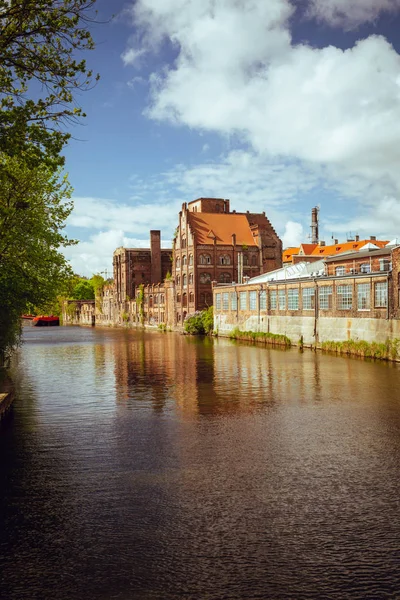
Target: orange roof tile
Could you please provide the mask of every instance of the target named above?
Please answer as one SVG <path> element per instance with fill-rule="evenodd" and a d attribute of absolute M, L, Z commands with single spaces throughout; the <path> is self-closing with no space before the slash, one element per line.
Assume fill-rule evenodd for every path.
<path fill-rule="evenodd" d="M 368 240 L 353 241 L 341 243 L 336 244 L 327 246 L 316 246 L 310 255 L 329 256 L 344 253 L 342 252 L 356 251 L 366 244 L 371 243 L 379 247 L 379 248 L 383 248 L 389 241 L 374 240 L 366 239 Z"/>
<path fill-rule="evenodd" d="M 292 258 L 293 255 L 297 255 L 299 252 L 300 248 L 298 247 L 290 247 L 285 249 L 284 249 L 282 253 L 282 262 L 291 262 Z"/>
<path fill-rule="evenodd" d="M 197 243 L 202 244 L 213 244 L 215 237 L 217 245 L 232 245 L 232 234 L 236 234 L 236 243 L 239 245 L 256 246 L 250 227 L 249 223 L 245 215 L 232 213 L 218 213 L 188 212 L 187 216 L 193 232 L 195 234 Z"/>
<path fill-rule="evenodd" d="M 304 255 L 308 255 L 312 254 L 313 250 L 319 245 L 317 244 L 301 244 L 299 250 L 299 251 L 301 250 Z"/>

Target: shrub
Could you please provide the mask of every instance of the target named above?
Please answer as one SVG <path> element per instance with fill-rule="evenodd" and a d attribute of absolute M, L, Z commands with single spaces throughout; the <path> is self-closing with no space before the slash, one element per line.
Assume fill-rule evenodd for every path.
<path fill-rule="evenodd" d="M 281 334 L 277 334 L 262 332 L 242 331 L 236 328 L 230 332 L 229 336 L 231 339 L 255 342 L 271 345 L 283 346 L 287 348 L 291 347 L 291 340 L 286 336 Z"/>
<path fill-rule="evenodd" d="M 343 342 L 326 341 L 321 344 L 322 350 L 336 353 L 340 355 L 352 355 L 367 358 L 372 358 L 384 360 L 395 360 L 400 357 L 399 346 L 400 340 L 396 339 L 392 340 L 387 339 L 385 343 L 372 342 L 370 343 L 364 340 L 356 341 L 351 339 Z"/>
<path fill-rule="evenodd" d="M 186 317 L 184 324 L 184 329 L 186 333 L 193 335 L 211 334 L 213 330 L 213 308 L 212 306 L 207 309 L 202 311 L 197 311 L 193 314 Z"/>

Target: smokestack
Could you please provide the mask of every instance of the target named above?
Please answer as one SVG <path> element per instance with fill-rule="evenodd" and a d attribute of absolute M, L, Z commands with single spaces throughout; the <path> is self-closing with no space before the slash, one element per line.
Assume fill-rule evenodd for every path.
<path fill-rule="evenodd" d="M 153 284 L 161 282 L 161 235 L 160 230 L 150 230 L 150 239 L 151 261 L 151 283 Z"/>
<path fill-rule="evenodd" d="M 319 239 L 318 224 L 318 216 L 319 208 L 317 207 L 313 207 L 311 213 L 311 243 L 314 244 L 318 244 Z"/>

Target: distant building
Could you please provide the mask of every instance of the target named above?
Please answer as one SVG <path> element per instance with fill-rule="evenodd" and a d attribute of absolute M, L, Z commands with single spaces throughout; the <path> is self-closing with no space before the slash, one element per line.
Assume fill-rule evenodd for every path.
<path fill-rule="evenodd" d="M 172 274 L 175 285 L 175 325 L 181 325 L 187 314 L 206 308 L 213 304 L 212 289 L 212 281 L 222 283 L 240 282 L 247 277 L 253 277 L 280 267 L 282 263 L 282 243 L 265 214 L 231 212 L 229 200 L 216 198 L 200 198 L 191 202 L 183 204 L 173 244 L 173 257 Z"/>
<path fill-rule="evenodd" d="M 377 240 L 375 236 L 372 236 L 368 239 L 359 240 L 359 236 L 355 236 L 355 240 L 348 240 L 344 243 L 334 239 L 334 244 L 327 245 L 322 240 L 315 244 L 309 243 L 302 244 L 298 247 L 290 247 L 283 250 L 282 257 L 283 264 L 294 264 L 305 261 L 310 262 L 318 261 L 323 258 L 345 253 L 358 251 L 372 243 L 375 247 L 382 248 L 388 244 L 389 240 Z"/>
<path fill-rule="evenodd" d="M 237 328 L 243 331 L 255 331 L 284 334 L 294 342 L 301 340 L 306 344 L 319 344 L 325 341 L 361 340 L 383 342 L 387 339 L 396 339 L 400 337 L 400 245 L 397 239 L 380 248 L 375 241 L 353 243 L 364 243 L 360 250 L 348 251 L 332 256 L 325 256 L 314 262 L 304 261 L 284 266 L 280 269 L 251 279 L 244 285 L 215 285 L 213 289 L 214 297 L 214 326 L 222 336 Z"/>
<path fill-rule="evenodd" d="M 172 249 L 161 249 L 161 235 L 159 230 L 152 230 L 150 233 L 150 248 L 127 248 L 121 247 L 115 250 L 113 256 L 114 300 L 121 310 L 121 304 L 128 302 L 134 298 L 136 289 L 141 285 L 156 284 L 163 282 L 168 272 L 171 273 L 172 265 Z"/>

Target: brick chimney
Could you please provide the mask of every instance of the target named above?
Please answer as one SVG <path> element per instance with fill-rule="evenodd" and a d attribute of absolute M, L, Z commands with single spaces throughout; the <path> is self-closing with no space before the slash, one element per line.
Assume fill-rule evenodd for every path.
<path fill-rule="evenodd" d="M 151 261 L 151 281 L 153 284 L 161 282 L 161 235 L 160 230 L 150 230 L 150 239 Z"/>

